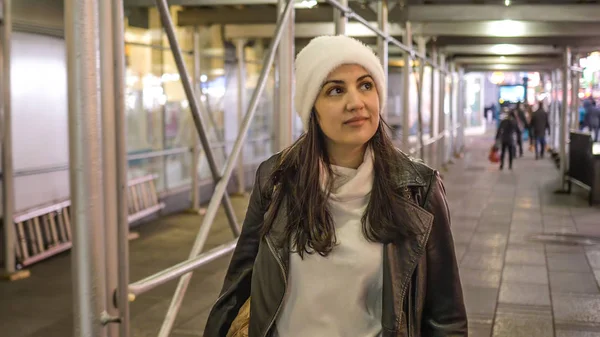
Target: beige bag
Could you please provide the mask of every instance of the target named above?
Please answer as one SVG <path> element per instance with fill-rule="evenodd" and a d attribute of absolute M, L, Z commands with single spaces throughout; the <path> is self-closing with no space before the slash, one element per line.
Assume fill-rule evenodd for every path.
<path fill-rule="evenodd" d="M 248 330 L 250 315 L 250 296 L 239 310 L 238 314 L 232 323 L 226 337 L 248 337 Z"/>

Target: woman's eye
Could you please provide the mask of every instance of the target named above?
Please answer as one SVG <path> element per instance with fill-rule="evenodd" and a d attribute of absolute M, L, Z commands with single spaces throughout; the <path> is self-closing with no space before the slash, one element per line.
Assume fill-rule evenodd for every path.
<path fill-rule="evenodd" d="M 326 93 L 331 96 L 338 95 L 343 93 L 343 89 L 339 87 L 336 87 L 332 88 Z"/>
<path fill-rule="evenodd" d="M 362 84 L 361 87 L 364 90 L 371 90 L 373 87 L 373 83 L 371 82 L 366 82 Z"/>

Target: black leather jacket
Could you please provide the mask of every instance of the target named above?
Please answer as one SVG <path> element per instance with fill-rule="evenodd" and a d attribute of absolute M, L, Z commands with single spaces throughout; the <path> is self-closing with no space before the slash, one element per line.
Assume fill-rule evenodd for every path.
<path fill-rule="evenodd" d="M 418 337 L 467 336 L 467 321 L 458 269 L 450 227 L 450 218 L 443 185 L 438 173 L 425 165 L 414 161 L 399 151 L 396 158 L 398 170 L 393 172 L 396 188 L 405 198 L 403 214 L 408 214 L 405 219 L 422 229 L 421 234 L 400 244 L 386 244 L 384 248 L 384 266 L 382 328 L 382 337 Z M 249 337 L 263 337 L 270 336 L 278 314 L 281 308 L 287 284 L 289 253 L 288 247 L 276 247 L 268 235 L 264 240 L 259 236 L 259 229 L 268 206 L 273 186 L 269 179 L 279 153 L 261 164 L 258 170 L 248 209 L 239 240 L 228 269 L 220 296 L 210 312 L 203 337 L 225 337 L 232 322 L 248 296 L 252 295 L 250 314 Z M 270 234 L 280 234 L 287 221 L 287 213 L 282 202 Z"/>

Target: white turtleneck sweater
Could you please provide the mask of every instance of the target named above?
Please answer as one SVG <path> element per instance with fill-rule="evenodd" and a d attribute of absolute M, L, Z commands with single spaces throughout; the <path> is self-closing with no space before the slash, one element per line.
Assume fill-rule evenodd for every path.
<path fill-rule="evenodd" d="M 276 322 L 275 337 L 376 337 L 381 335 L 382 294 L 382 268 L 383 244 L 368 242 L 362 232 L 361 218 L 367 206 L 373 181 L 373 168 L 371 151 L 367 149 L 363 163 L 357 170 L 334 166 L 333 171 L 339 175 L 336 179 L 329 203 L 330 210 L 335 226 L 338 244 L 326 258 L 316 254 L 305 254 L 303 259 L 296 253 L 290 254 L 290 264 L 287 290 L 282 307 Z"/>

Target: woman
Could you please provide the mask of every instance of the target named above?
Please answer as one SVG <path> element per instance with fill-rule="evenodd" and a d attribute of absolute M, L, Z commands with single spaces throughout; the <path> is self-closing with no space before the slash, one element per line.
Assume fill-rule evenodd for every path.
<path fill-rule="evenodd" d="M 295 107 L 303 122 L 305 132 L 295 144 L 260 165 L 240 238 L 228 269 L 221 294 L 211 311 L 204 333 L 204 337 L 223 337 L 246 322 L 249 337 L 284 336 L 467 336 L 467 323 L 444 189 L 437 172 L 412 160 L 394 148 L 380 117 L 386 98 L 385 74 L 376 55 L 359 41 L 343 36 L 324 36 L 313 39 L 296 57 Z M 250 317 L 242 308 L 244 304 L 250 303 Z"/>

